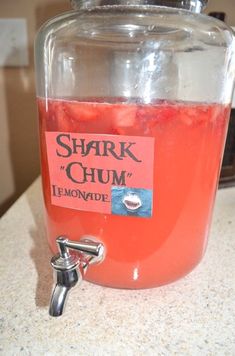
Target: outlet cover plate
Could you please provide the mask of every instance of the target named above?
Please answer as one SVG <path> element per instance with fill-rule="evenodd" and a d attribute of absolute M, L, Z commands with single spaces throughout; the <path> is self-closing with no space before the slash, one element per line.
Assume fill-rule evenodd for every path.
<path fill-rule="evenodd" d="M 0 20 L 0 66 L 5 67 L 11 66 L 9 67 L 27 66 L 29 65 L 28 46 L 28 40 L 26 19 L 22 18 L 5 18 Z"/>

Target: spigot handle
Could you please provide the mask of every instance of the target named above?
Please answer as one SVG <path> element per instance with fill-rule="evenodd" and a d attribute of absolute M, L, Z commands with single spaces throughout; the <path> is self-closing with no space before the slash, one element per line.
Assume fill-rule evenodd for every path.
<path fill-rule="evenodd" d="M 75 250 L 79 252 L 83 253 L 89 256 L 94 257 L 96 262 L 103 258 L 104 252 L 104 246 L 103 244 L 99 242 L 95 242 L 91 236 L 89 239 L 89 236 L 84 236 L 82 240 L 78 241 L 72 241 L 63 236 L 59 236 L 56 240 L 60 253 L 61 257 L 66 258 L 70 256 L 69 249 Z"/>

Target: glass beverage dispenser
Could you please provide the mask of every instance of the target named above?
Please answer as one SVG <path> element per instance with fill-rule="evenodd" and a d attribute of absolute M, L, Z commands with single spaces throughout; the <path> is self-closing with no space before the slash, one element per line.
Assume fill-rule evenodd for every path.
<path fill-rule="evenodd" d="M 200 13 L 207 1 L 203 0 L 132 0 L 128 1 L 116 0 L 71 1 L 75 10 L 52 19 L 41 28 L 36 39 L 36 61 L 37 97 L 40 125 L 41 164 L 48 239 L 52 251 L 58 254 L 52 258 L 52 265 L 56 272 L 56 284 L 50 307 L 50 315 L 61 316 L 68 291 L 84 276 L 89 281 L 106 286 L 121 288 L 150 288 L 172 282 L 190 272 L 199 262 L 205 252 L 230 113 L 230 106 L 234 82 L 235 60 L 235 44 L 232 30 L 220 21 Z"/>

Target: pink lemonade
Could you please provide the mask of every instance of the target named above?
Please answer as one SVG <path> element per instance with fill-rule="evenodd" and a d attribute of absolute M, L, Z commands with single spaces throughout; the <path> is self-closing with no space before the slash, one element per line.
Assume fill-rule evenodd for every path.
<path fill-rule="evenodd" d="M 122 288 L 142 288 L 153 287 L 174 281 L 188 273 L 201 259 L 204 253 L 207 241 L 225 141 L 230 111 L 230 107 L 223 105 L 159 101 L 150 105 L 131 103 L 122 103 L 117 99 L 117 103 L 102 103 L 97 100 L 93 102 L 81 102 L 73 100 L 52 100 L 38 99 L 40 123 L 41 154 L 42 174 L 49 243 L 53 252 L 57 251 L 55 240 L 59 235 L 66 235 L 73 240 L 79 240 L 82 235 L 93 235 L 106 246 L 106 257 L 102 263 L 89 269 L 86 276 L 87 280 L 107 286 Z M 143 148 L 139 153 L 145 161 L 147 169 L 142 169 L 142 183 L 138 183 L 140 188 L 148 188 L 146 183 L 152 174 L 153 180 L 151 188 L 153 205 L 150 216 L 142 217 L 131 214 L 124 216 L 109 212 L 100 211 L 87 211 L 74 206 L 59 206 L 52 203 L 52 185 L 48 155 L 48 143 L 45 136 L 53 132 L 73 135 L 85 134 L 97 137 L 111 137 L 116 143 L 120 137 L 138 138 Z M 121 203 L 129 205 L 130 210 L 142 205 L 134 195 L 128 203 L 128 195 Z M 125 181 L 116 176 L 115 186 L 125 185 Z M 144 151 L 149 142 L 153 139 L 153 151 Z M 131 153 L 129 143 L 123 154 Z M 100 189 L 99 193 L 103 200 L 107 198 Z M 109 152 L 114 156 L 115 152 L 109 146 Z M 88 182 L 92 188 L 93 181 Z M 58 194 L 64 194 L 62 190 Z M 94 195 L 93 199 L 99 197 Z"/>

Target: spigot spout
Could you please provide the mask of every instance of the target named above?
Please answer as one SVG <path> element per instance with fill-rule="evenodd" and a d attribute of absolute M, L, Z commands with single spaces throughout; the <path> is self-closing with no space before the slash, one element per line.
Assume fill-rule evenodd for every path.
<path fill-rule="evenodd" d="M 73 266 L 69 269 L 65 270 L 57 269 L 55 272 L 55 276 L 56 284 L 52 294 L 51 299 L 49 311 L 49 315 L 57 317 L 62 315 L 65 307 L 69 291 L 74 287 L 76 286 L 78 282 L 81 282 L 82 278 L 82 274 L 80 268 L 76 269 L 78 265 L 74 266 Z"/>
<path fill-rule="evenodd" d="M 70 290 L 81 282 L 89 266 L 93 264 L 101 262 L 104 256 L 104 246 L 99 242 L 94 241 L 90 239 L 84 238 L 78 242 L 71 241 L 64 237 L 57 237 L 57 242 L 60 253 L 52 257 L 51 264 L 55 272 L 55 286 L 52 294 L 49 311 L 49 314 L 54 317 L 61 316 L 63 313 L 68 295 Z M 70 249 L 74 251 L 70 255 Z"/>
<path fill-rule="evenodd" d="M 62 315 L 63 313 L 67 298 L 68 293 L 70 290 L 71 289 L 57 284 L 54 289 L 51 299 L 49 311 L 50 316 L 57 317 Z"/>

